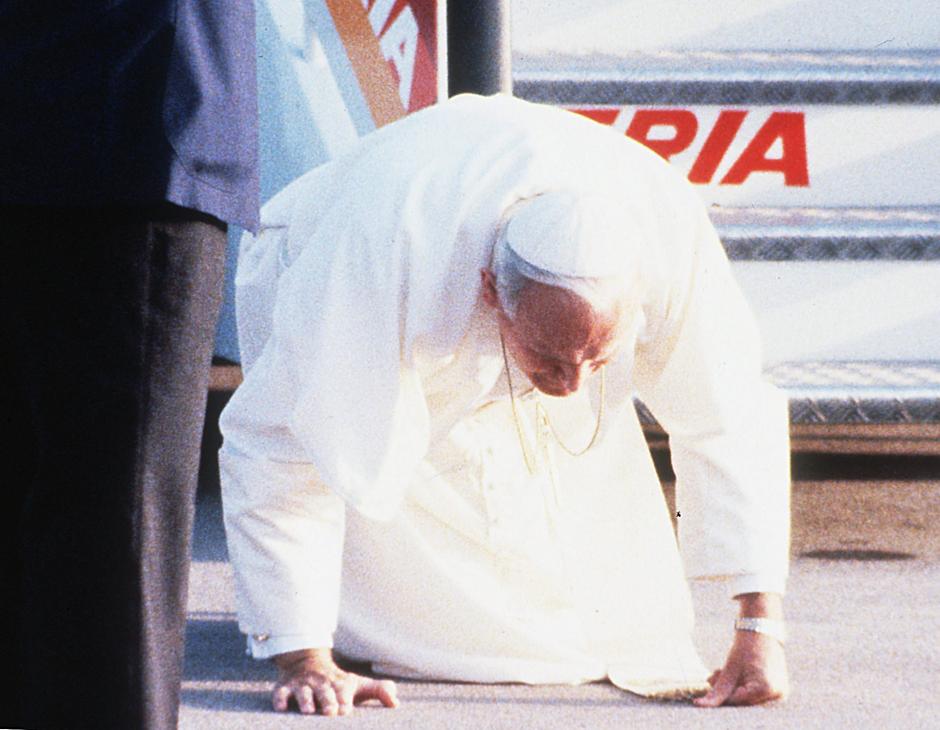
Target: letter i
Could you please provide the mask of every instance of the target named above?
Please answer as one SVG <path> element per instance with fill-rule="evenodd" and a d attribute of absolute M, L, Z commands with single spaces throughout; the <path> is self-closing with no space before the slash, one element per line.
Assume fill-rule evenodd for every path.
<path fill-rule="evenodd" d="M 722 110 L 717 118 L 714 126 L 705 141 L 688 175 L 688 180 L 693 183 L 706 184 L 710 182 L 736 135 L 742 125 L 747 112 L 738 110 Z"/>

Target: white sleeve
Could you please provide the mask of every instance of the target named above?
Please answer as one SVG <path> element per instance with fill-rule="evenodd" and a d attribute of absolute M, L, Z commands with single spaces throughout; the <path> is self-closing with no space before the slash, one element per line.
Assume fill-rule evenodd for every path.
<path fill-rule="evenodd" d="M 224 518 L 230 558 L 233 567 L 240 630 L 248 636 L 252 655 L 260 659 L 302 648 L 331 647 L 338 616 L 345 515 L 343 501 L 321 484 L 311 465 L 282 463 L 250 458 L 227 446 L 220 452 L 220 468 L 224 489 Z"/>
<path fill-rule="evenodd" d="M 272 396 L 278 398 L 278 425 L 287 428 L 299 445 L 300 459 L 315 465 L 322 480 L 350 506 L 372 519 L 389 519 L 396 513 L 411 475 L 428 448 L 428 415 L 420 378 L 403 360 L 408 287 L 404 281 L 408 256 L 400 250 L 409 237 L 388 221 L 351 222 L 344 220 L 331 225 L 324 221 L 289 268 L 281 275 L 272 320 L 272 334 L 256 364 L 235 396 L 243 409 L 270 412 Z"/>
<path fill-rule="evenodd" d="M 380 232 L 369 227 L 321 223 L 284 270 L 262 260 L 252 285 L 267 296 L 246 324 L 258 327 L 257 342 L 264 345 L 219 420 L 224 439 L 220 462 L 226 529 L 235 579 L 240 627 L 247 633 L 254 656 L 267 656 L 298 648 L 330 646 L 337 621 L 346 504 L 375 517 L 390 517 L 399 503 L 408 475 L 426 448 L 426 408 L 417 375 L 401 367 L 401 257 L 381 252 Z M 287 244 L 303 235 L 302 227 L 289 230 Z M 266 241 L 270 247 L 285 243 L 278 235 Z"/>
<path fill-rule="evenodd" d="M 690 266 L 674 263 L 680 274 L 674 278 L 647 341 L 638 346 L 636 377 L 638 394 L 669 435 L 676 485 L 680 547 L 689 577 L 728 579 L 732 595 L 747 592 L 784 592 L 789 560 L 789 424 L 786 398 L 762 378 L 759 336 L 756 324 L 730 270 L 730 265 L 716 234 L 703 210 L 693 225 Z"/>

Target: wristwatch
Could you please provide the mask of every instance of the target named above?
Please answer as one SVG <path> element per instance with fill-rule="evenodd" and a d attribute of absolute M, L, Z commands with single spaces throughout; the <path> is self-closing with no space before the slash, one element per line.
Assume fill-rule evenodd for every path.
<path fill-rule="evenodd" d="M 734 630 L 755 632 L 767 635 L 777 640 L 782 644 L 786 644 L 787 634 L 784 621 L 775 619 L 752 617 L 744 617 L 737 619 L 734 623 Z"/>

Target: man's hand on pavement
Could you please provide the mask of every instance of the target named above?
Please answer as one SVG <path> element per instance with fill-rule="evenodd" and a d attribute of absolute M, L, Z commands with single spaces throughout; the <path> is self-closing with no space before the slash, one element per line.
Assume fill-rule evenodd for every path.
<path fill-rule="evenodd" d="M 696 705 L 702 707 L 717 707 L 723 705 L 751 705 L 785 698 L 789 692 L 789 681 L 783 645 L 775 638 L 762 633 L 738 630 L 724 667 L 713 673 L 709 680 L 712 687 L 706 695 L 695 700 Z M 749 593 L 736 596 L 740 606 L 740 617 L 768 618 L 783 621 L 782 597 L 774 593 Z"/>
<path fill-rule="evenodd" d="M 280 672 L 272 694 L 272 703 L 275 711 L 286 712 L 293 697 L 301 713 L 333 716 L 350 714 L 354 706 L 370 700 L 378 700 L 386 707 L 394 708 L 399 704 L 394 683 L 388 680 L 377 680 L 341 670 L 335 663 L 330 649 L 306 649 L 279 655 L 273 658 Z"/>
<path fill-rule="evenodd" d="M 784 650 L 777 640 L 765 635 L 752 632 L 738 631 L 724 667 L 712 674 L 708 682 L 713 686 L 706 695 L 693 701 L 699 707 L 717 707 L 721 705 L 751 705 L 785 698 L 789 692 L 789 683 Z"/>

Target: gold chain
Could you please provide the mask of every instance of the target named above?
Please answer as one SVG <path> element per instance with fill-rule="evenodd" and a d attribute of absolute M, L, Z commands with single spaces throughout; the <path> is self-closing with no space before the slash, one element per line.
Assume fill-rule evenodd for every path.
<path fill-rule="evenodd" d="M 595 426 L 592 436 L 584 448 L 576 451 L 569 448 L 559 436 L 540 401 L 536 401 L 536 416 L 539 425 L 546 425 L 557 443 L 565 452 L 574 457 L 582 456 L 594 446 L 600 432 L 605 409 L 606 395 L 606 375 L 605 366 L 601 367 L 600 403 Z M 512 414 L 524 460 L 528 471 L 533 476 L 536 472 L 535 458 L 530 453 L 518 413 L 516 399 L 503 335 L 500 332 L 500 341 L 509 391 Z M 537 437 L 541 433 L 540 428 Z"/>

